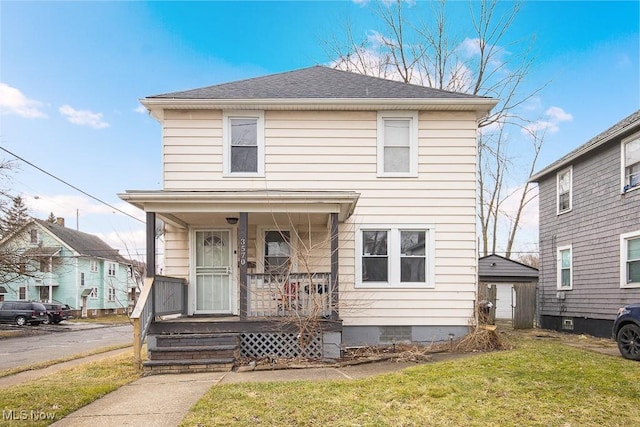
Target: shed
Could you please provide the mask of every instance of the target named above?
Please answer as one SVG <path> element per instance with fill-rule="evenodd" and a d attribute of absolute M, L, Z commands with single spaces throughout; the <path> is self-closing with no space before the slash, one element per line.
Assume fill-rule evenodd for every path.
<path fill-rule="evenodd" d="M 479 258 L 479 278 L 478 299 L 492 301 L 494 310 L 491 318 L 506 319 L 511 319 L 515 327 L 525 328 L 533 326 L 533 321 L 536 310 L 536 290 L 539 274 L 538 269 L 534 268 L 513 260 L 494 254 Z"/>

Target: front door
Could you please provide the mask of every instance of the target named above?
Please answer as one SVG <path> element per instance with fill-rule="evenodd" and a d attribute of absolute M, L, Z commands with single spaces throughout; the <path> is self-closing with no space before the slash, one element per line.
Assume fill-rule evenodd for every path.
<path fill-rule="evenodd" d="M 211 231 L 195 231 L 195 246 L 196 264 L 195 268 L 196 284 L 196 314 L 226 314 L 232 312 L 232 282 L 231 278 L 232 268 L 232 250 L 229 230 L 215 230 Z"/>

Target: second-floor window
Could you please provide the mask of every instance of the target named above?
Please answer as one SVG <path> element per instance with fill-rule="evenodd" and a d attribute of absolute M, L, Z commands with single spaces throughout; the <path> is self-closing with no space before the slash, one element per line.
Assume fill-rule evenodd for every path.
<path fill-rule="evenodd" d="M 572 208 L 572 168 L 567 168 L 557 174 L 557 213 L 559 214 L 570 211 Z"/>
<path fill-rule="evenodd" d="M 625 192 L 633 188 L 640 187 L 640 137 L 636 137 L 635 139 L 623 143 L 623 150 L 624 182 L 623 186 Z"/>
<path fill-rule="evenodd" d="M 557 254 L 557 288 L 564 290 L 572 290 L 572 277 L 573 273 L 572 268 L 572 250 L 571 246 L 567 246 L 563 247 L 559 247 Z"/>
<path fill-rule="evenodd" d="M 107 262 L 108 271 L 108 275 L 111 276 L 115 276 L 116 274 L 116 264 L 114 263 L 109 262 L 108 264 Z"/>
<path fill-rule="evenodd" d="M 223 135 L 225 150 L 223 163 L 224 163 L 224 173 L 229 176 L 260 176 L 264 174 L 264 116 L 262 112 L 238 113 L 229 112 L 224 114 L 223 119 Z"/>
<path fill-rule="evenodd" d="M 80 286 L 85 286 L 85 273 L 80 273 Z"/>
<path fill-rule="evenodd" d="M 40 235 L 39 230 L 35 229 L 31 229 L 33 230 L 30 230 L 30 243 L 35 244 L 39 244 L 40 242 Z"/>
<path fill-rule="evenodd" d="M 381 177 L 417 177 L 418 157 L 418 117 L 416 112 L 379 112 L 378 116 L 377 143 L 377 174 Z"/>
<path fill-rule="evenodd" d="M 96 260 L 90 260 L 90 271 L 93 272 L 97 272 L 98 270 L 98 264 Z"/>
<path fill-rule="evenodd" d="M 51 264 L 49 259 L 41 259 L 39 262 L 39 271 L 42 272 L 51 272 Z"/>

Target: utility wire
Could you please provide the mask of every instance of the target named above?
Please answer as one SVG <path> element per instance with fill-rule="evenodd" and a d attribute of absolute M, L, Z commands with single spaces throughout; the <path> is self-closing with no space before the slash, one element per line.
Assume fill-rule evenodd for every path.
<path fill-rule="evenodd" d="M 8 150 L 0 146 L 0 150 L 4 151 L 9 154 L 40 171 L 53 178 L 81 193 L 93 199 L 98 202 L 103 204 L 113 209 L 118 212 L 123 214 L 133 219 L 142 223 L 146 223 L 141 220 L 102 200 L 88 193 L 73 185 L 50 173 L 32 163 Z"/>

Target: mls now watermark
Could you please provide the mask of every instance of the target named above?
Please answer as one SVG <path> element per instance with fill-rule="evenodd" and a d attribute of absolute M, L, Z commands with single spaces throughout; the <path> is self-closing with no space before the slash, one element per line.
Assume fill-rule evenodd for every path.
<path fill-rule="evenodd" d="M 55 420 L 56 412 L 49 412 L 30 410 L 2 410 L 2 421 L 32 421 L 51 420 Z"/>

